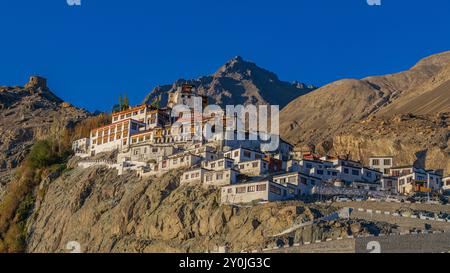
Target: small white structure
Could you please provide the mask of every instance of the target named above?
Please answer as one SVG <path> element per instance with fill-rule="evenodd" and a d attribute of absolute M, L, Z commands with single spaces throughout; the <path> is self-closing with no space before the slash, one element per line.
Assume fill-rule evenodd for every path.
<path fill-rule="evenodd" d="M 183 173 L 180 179 L 180 183 L 181 185 L 188 184 L 203 184 L 204 174 L 209 171 L 203 168 L 197 168 L 195 169 L 189 170 Z"/>
<path fill-rule="evenodd" d="M 387 176 L 383 176 L 381 179 L 381 189 L 384 191 L 389 192 L 393 194 L 397 194 L 398 192 L 398 179 L 397 177 Z"/>
<path fill-rule="evenodd" d="M 245 148 L 238 148 L 224 153 L 224 157 L 230 158 L 234 160 L 235 164 L 237 164 L 241 162 L 264 158 L 265 155 L 262 152 Z"/>
<path fill-rule="evenodd" d="M 394 165 L 394 161 L 392 156 L 373 156 L 369 158 L 369 167 L 372 169 L 379 171 L 383 173 L 383 175 L 388 175 L 390 174 L 390 170 Z"/>
<path fill-rule="evenodd" d="M 234 167 L 234 160 L 229 158 L 223 158 L 214 160 L 210 161 L 203 161 L 202 163 L 202 167 L 209 170 L 219 170 L 230 169 Z"/>
<path fill-rule="evenodd" d="M 288 193 L 288 189 L 287 187 L 268 180 L 263 181 L 243 183 L 222 187 L 221 192 L 221 204 L 236 204 L 249 203 L 255 201 L 279 201 L 289 199 L 294 197 Z"/>
<path fill-rule="evenodd" d="M 309 195 L 313 193 L 313 188 L 321 184 L 321 180 L 319 178 L 313 177 L 303 173 L 297 172 L 290 172 L 292 173 L 287 173 L 279 175 L 273 176 L 273 180 L 275 183 L 283 185 L 287 187 L 288 184 L 295 185 L 297 189 L 296 194 L 299 195 Z"/>
<path fill-rule="evenodd" d="M 226 169 L 224 170 L 209 171 L 205 173 L 204 172 L 203 185 L 206 186 L 210 186 L 217 187 L 234 184 L 237 183 L 238 179 L 239 172 L 233 169 Z"/>
<path fill-rule="evenodd" d="M 449 191 L 450 189 L 450 176 L 446 176 L 448 177 L 444 177 L 442 180 L 442 186 L 443 184 L 442 189 L 445 191 Z"/>
<path fill-rule="evenodd" d="M 246 161 L 244 162 L 238 163 L 237 168 L 241 174 L 244 174 L 248 176 L 261 176 L 268 173 L 269 171 L 269 165 L 267 161 L 261 159 L 257 159 L 257 160 Z"/>
<path fill-rule="evenodd" d="M 90 139 L 88 138 L 81 138 L 83 139 L 75 140 L 72 144 L 72 149 L 75 154 L 75 156 L 84 157 L 88 157 L 90 154 Z"/>

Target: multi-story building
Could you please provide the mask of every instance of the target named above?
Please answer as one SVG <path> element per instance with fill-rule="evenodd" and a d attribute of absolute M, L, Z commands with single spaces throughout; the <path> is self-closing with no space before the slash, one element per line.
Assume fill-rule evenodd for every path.
<path fill-rule="evenodd" d="M 72 143 L 72 149 L 74 152 L 76 156 L 82 157 L 86 157 L 90 155 L 89 151 L 90 149 L 90 138 L 84 138 L 77 140 Z"/>
<path fill-rule="evenodd" d="M 188 84 L 184 84 L 178 87 L 177 90 L 168 94 L 168 99 L 167 108 L 173 108 L 177 105 L 185 105 L 192 109 L 197 108 L 205 108 L 208 104 L 208 96 L 203 96 L 196 94 L 196 90 L 195 86 Z M 196 103 L 200 102 L 200 104 Z"/>
<path fill-rule="evenodd" d="M 377 170 L 383 173 L 383 175 L 390 175 L 390 170 L 394 165 L 394 160 L 392 156 L 373 156 L 369 158 L 369 167 L 372 169 Z"/>
<path fill-rule="evenodd" d="M 426 192 L 437 191 L 441 189 L 442 185 L 442 176 L 435 172 L 430 170 L 426 170 L 418 168 L 411 166 L 406 166 L 404 167 L 399 167 L 391 168 L 390 172 L 391 176 L 398 177 L 398 191 L 400 194 L 407 195 L 411 194 L 415 192 Z"/>
<path fill-rule="evenodd" d="M 170 117 L 168 113 L 163 109 L 157 109 L 151 105 L 143 104 L 123 111 L 117 112 L 112 114 L 112 123 L 119 122 L 128 119 L 133 119 L 145 124 L 145 129 L 151 129 L 157 127 L 162 127 L 170 121 Z"/>
<path fill-rule="evenodd" d="M 145 128 L 145 124 L 141 122 L 131 119 L 126 119 L 115 123 L 95 129 L 91 130 L 90 137 L 90 152 L 91 156 L 95 155 L 102 152 L 106 152 L 128 148 L 130 144 L 130 139 L 132 135 L 139 133 L 141 129 Z"/>

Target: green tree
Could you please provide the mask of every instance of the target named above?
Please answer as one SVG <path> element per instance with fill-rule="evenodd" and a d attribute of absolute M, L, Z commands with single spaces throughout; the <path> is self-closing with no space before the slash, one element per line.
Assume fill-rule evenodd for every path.
<path fill-rule="evenodd" d="M 123 98 L 122 110 L 126 110 L 129 109 L 129 100 L 126 94 L 125 94 Z"/>

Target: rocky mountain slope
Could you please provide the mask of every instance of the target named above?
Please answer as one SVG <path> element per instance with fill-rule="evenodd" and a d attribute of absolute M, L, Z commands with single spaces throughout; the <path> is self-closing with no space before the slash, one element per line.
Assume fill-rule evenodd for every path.
<path fill-rule="evenodd" d="M 199 186 L 179 186 L 179 172 L 172 172 L 160 178 L 149 178 L 141 180 L 132 173 L 117 177 L 117 171 L 98 167 L 84 169 L 76 168 L 68 171 L 55 181 L 42 183 L 41 188 L 45 189 L 46 195 L 37 199 L 36 206 L 28 224 L 27 252 L 67 252 L 66 246 L 68 242 L 75 241 L 80 243 L 82 252 L 200 252 L 213 251 L 219 246 L 228 245 L 231 251 L 254 250 L 292 242 L 323 240 L 351 234 L 367 234 L 384 228 L 388 232 L 392 226 L 347 221 L 322 224 L 297 230 L 293 236 L 271 237 L 297 224 L 319 218 L 337 209 L 332 207 L 309 205 L 296 201 L 264 204 L 256 206 L 223 206 L 219 205 L 220 191 L 212 189 L 205 189 Z M 68 166 L 75 166 L 77 159 L 73 159 Z"/>
<path fill-rule="evenodd" d="M 10 179 L 14 170 L 22 161 L 35 141 L 52 135 L 56 135 L 64 128 L 68 127 L 85 118 L 89 115 L 86 111 L 82 110 L 64 102 L 50 91 L 47 87 L 45 79 L 37 77 L 31 77 L 30 82 L 23 87 L 0 87 L 0 199 L 5 185 Z"/>
<path fill-rule="evenodd" d="M 290 103 L 282 110 L 280 128 L 282 136 L 293 143 L 302 147 L 313 143 L 323 150 L 339 153 L 344 151 L 357 159 L 367 159 L 361 157 L 361 150 L 364 148 L 364 155 L 405 154 L 413 155 L 434 148 L 439 149 L 443 157 L 428 156 L 423 167 L 436 168 L 449 165 L 449 143 L 448 124 L 439 120 L 446 117 L 450 110 L 450 52 L 446 52 L 423 59 L 408 71 L 390 75 L 366 78 L 361 80 L 351 79 L 342 80 L 332 83 L 296 99 Z M 392 149 L 377 149 L 375 145 L 370 145 L 369 139 L 384 139 L 393 143 L 413 143 L 409 148 L 397 146 L 400 150 Z M 364 147 L 356 146 L 350 140 L 369 134 Z M 402 164 L 410 164 L 419 159 L 408 155 L 408 159 L 399 159 L 397 163 Z M 338 142 L 337 135 L 346 135 L 349 141 L 344 143 L 341 138 Z M 375 118 L 381 118 L 383 122 L 372 123 L 367 122 Z M 433 164 L 444 158 L 445 164 Z M 428 126 L 435 129 L 435 124 L 439 124 L 435 130 L 427 131 Z M 392 132 L 389 136 L 380 134 L 384 131 Z M 410 117 L 406 121 L 401 118 L 406 115 Z M 429 120 L 428 125 L 423 125 L 424 120 Z M 407 135 L 404 128 L 409 128 Z M 448 173 L 450 168 L 446 167 Z"/>
<path fill-rule="evenodd" d="M 210 102 L 224 106 L 229 104 L 233 105 L 238 104 L 267 104 L 280 105 L 280 109 L 297 97 L 306 94 L 315 89 L 315 87 L 296 82 L 292 83 L 284 82 L 279 80 L 276 74 L 259 67 L 255 64 L 244 60 L 240 57 L 235 57 L 223 66 L 219 68 L 217 72 L 209 76 L 201 77 L 199 79 L 189 80 L 180 79 L 171 85 L 164 85 L 156 87 L 144 100 L 148 102 L 160 95 L 164 95 L 168 92 L 176 90 L 176 87 L 184 83 L 189 83 L 195 85 L 199 94 L 206 95 L 210 98 Z"/>

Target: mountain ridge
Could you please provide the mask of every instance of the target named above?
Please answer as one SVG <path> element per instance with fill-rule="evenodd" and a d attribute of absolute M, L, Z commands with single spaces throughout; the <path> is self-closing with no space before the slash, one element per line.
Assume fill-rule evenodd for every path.
<path fill-rule="evenodd" d="M 290 83 L 280 80 L 276 74 L 258 66 L 254 62 L 245 61 L 241 56 L 236 56 L 219 68 L 213 74 L 189 80 L 182 79 L 176 80 L 173 84 L 156 86 L 146 97 L 144 102 L 150 102 L 156 97 L 161 95 L 165 97 L 167 93 L 176 90 L 177 86 L 186 83 L 195 85 L 199 94 L 208 96 L 211 102 L 222 106 L 230 104 L 234 105 L 239 104 L 269 104 L 280 105 L 280 108 L 284 107 L 288 102 L 297 97 L 309 93 L 317 87 L 297 82 Z M 163 102 L 167 99 L 163 97 Z"/>

